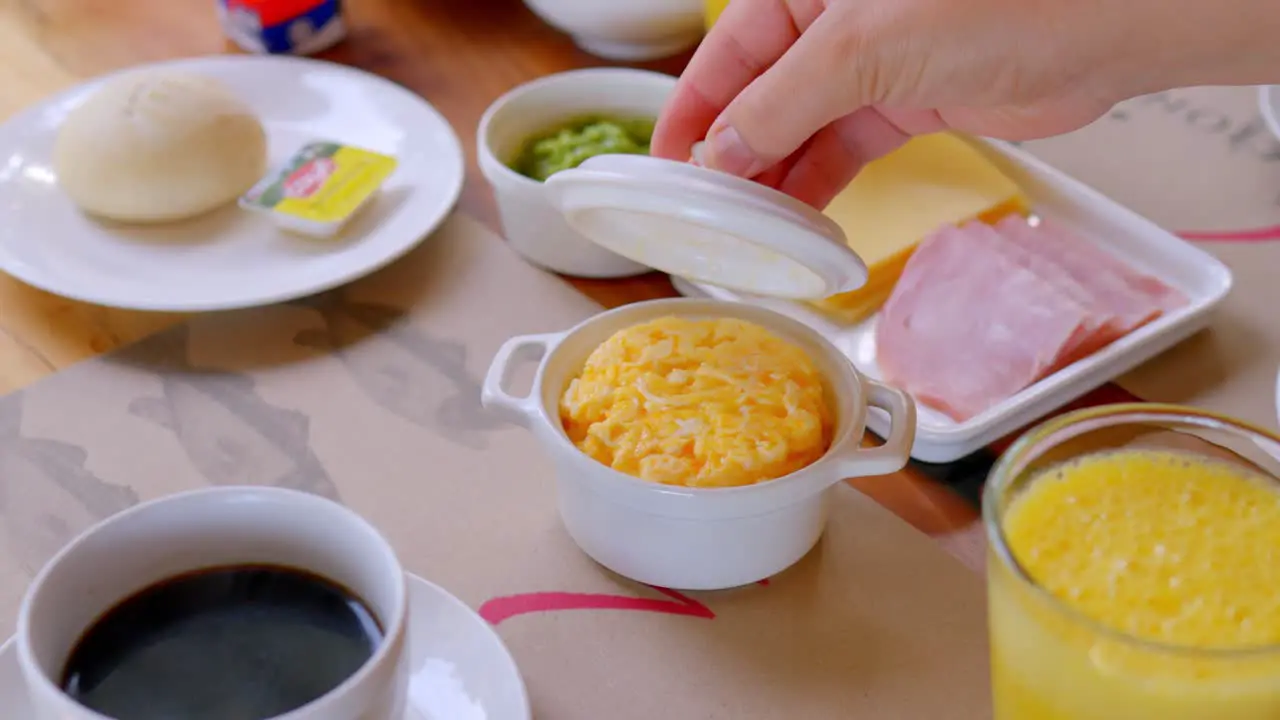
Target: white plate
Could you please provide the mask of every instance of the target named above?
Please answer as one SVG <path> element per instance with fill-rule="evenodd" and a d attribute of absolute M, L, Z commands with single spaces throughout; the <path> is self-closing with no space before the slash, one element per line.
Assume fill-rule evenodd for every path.
<path fill-rule="evenodd" d="M 975 417 L 960 423 L 922 404 L 918 409 L 918 425 L 912 456 L 926 462 L 952 462 L 1048 415 L 1172 346 L 1209 324 L 1210 311 L 1225 298 L 1232 285 L 1231 271 L 1216 258 L 1023 151 L 1004 143 L 978 140 L 979 148 L 1024 189 L 1036 213 L 1064 223 L 1086 238 L 1095 241 L 1135 267 L 1183 291 L 1191 302 L 1122 338 L 1102 350 L 1047 377 Z M 874 317 L 854 326 L 837 324 L 814 308 L 792 302 L 743 296 L 722 289 L 675 279 L 674 284 L 682 294 L 756 303 L 784 313 L 815 328 L 842 350 L 865 375 L 884 380 L 875 360 Z M 878 410 L 868 416 L 868 426 L 882 437 L 888 430 L 888 418 Z"/>
<path fill-rule="evenodd" d="M 1280 139 L 1280 85 L 1262 86 L 1259 91 L 1260 112 L 1267 126 L 1276 137 Z"/>
<path fill-rule="evenodd" d="M 101 77 L 55 96 L 11 118 L 0 131 L 0 270 L 54 294 L 102 305 L 142 310 L 197 311 L 230 309 L 284 301 L 341 285 L 382 267 L 412 249 L 444 219 L 458 200 L 464 176 L 462 148 L 449 123 L 423 99 L 394 83 L 362 71 L 326 62 L 276 56 L 211 56 L 156 64 L 149 67 L 204 73 L 226 82 L 259 114 L 268 134 L 272 165 L 281 162 L 310 139 L 330 139 L 399 157 L 399 168 L 375 198 L 336 239 L 316 240 L 281 232 L 265 217 L 230 206 L 193 220 L 152 228 L 113 226 L 85 218 L 59 190 L 51 159 L 56 131 L 65 116 L 103 82 Z"/>
<path fill-rule="evenodd" d="M 530 720 L 531 712 L 526 690 L 513 659 L 490 625 L 463 603 L 436 585 L 410 574 L 410 675 L 407 709 L 403 720 Z M 5 718 L 24 719 L 33 717 L 17 661 L 15 644 L 12 639 L 0 647 L 0 714 Z"/>

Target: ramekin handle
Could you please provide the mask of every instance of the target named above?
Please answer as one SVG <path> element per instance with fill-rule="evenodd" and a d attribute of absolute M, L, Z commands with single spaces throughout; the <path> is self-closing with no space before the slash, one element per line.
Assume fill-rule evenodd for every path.
<path fill-rule="evenodd" d="M 867 389 L 867 406 L 883 409 L 890 415 L 890 426 L 888 436 L 882 445 L 860 449 L 850 454 L 843 464 L 845 477 L 863 477 L 889 474 L 901 470 L 908 462 L 917 427 L 916 406 L 911 397 L 901 390 L 864 377 L 863 386 Z"/>
<path fill-rule="evenodd" d="M 512 420 L 527 427 L 538 414 L 538 399 L 532 395 L 516 396 L 507 391 L 514 371 L 521 362 L 534 359 L 528 350 L 538 349 L 540 358 L 545 358 L 552 348 L 564 337 L 564 333 L 515 336 L 504 342 L 495 355 L 485 377 L 481 391 L 481 403 L 484 408 L 502 411 L 511 416 Z"/>

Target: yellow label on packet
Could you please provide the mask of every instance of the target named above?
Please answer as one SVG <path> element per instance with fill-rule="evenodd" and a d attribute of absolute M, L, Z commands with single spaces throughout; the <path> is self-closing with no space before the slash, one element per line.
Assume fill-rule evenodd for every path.
<path fill-rule="evenodd" d="M 274 173 L 245 195 L 241 205 L 254 209 L 267 210 L 305 222 L 326 225 L 342 223 L 352 215 L 374 194 L 398 166 L 395 158 L 359 148 L 331 142 L 314 142 L 305 146 Z"/>

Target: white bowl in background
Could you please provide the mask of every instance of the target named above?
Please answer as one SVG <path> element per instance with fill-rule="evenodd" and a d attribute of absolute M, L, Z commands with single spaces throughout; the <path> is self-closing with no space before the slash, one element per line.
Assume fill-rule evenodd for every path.
<path fill-rule="evenodd" d="M 703 0 L 643 0 L 628 2 L 624 0 L 525 0 L 526 6 L 548 24 L 570 35 L 579 47 L 596 56 L 611 60 L 629 62 L 652 60 L 677 54 L 694 46 L 700 41 L 704 28 L 704 13 Z"/>
<path fill-rule="evenodd" d="M 1280 85 L 1262 86 L 1259 90 L 1260 112 L 1267 126 L 1276 137 L 1280 140 Z"/>
<path fill-rule="evenodd" d="M 676 78 L 661 73 L 625 68 L 596 68 L 553 74 L 519 86 L 497 99 L 482 116 L 477 131 L 477 153 L 480 170 L 493 189 L 503 231 L 512 248 L 533 263 L 551 271 L 579 277 L 610 278 L 630 276 L 648 272 L 650 268 L 606 250 L 571 228 L 546 195 L 544 184 L 520 174 L 508 166 L 530 137 L 571 119 L 592 114 L 657 117 L 675 85 Z"/>
<path fill-rule="evenodd" d="M 829 494 L 846 478 L 893 473 L 906 464 L 916 428 L 915 406 L 904 392 L 863 377 L 839 350 L 814 330 L 779 313 L 752 305 L 709 300 L 665 299 L 627 305 L 590 318 L 565 333 L 511 337 L 497 352 L 483 384 L 482 402 L 486 408 L 503 411 L 534 434 L 555 465 L 559 513 L 569 535 L 586 554 L 605 567 L 634 581 L 681 590 L 712 590 L 740 586 L 768 578 L 797 562 L 815 545 L 826 527 Z M 692 488 L 659 484 L 623 474 L 596 461 L 574 446 L 564 431 L 559 412 L 560 395 L 598 345 L 623 328 L 665 316 L 737 318 L 756 323 L 804 348 L 826 378 L 837 422 L 831 446 L 820 460 L 787 476 L 749 486 L 725 488 Z M 517 397 L 507 389 L 520 362 L 528 359 L 535 350 L 542 353 L 529 395 Z M 869 406 L 883 410 L 890 419 L 886 442 L 876 447 L 862 447 Z"/>

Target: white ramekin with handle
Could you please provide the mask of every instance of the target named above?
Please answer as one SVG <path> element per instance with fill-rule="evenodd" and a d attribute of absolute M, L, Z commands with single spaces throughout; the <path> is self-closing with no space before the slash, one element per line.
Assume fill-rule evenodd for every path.
<path fill-rule="evenodd" d="M 906 465 L 916 428 L 915 405 L 905 393 L 862 376 L 839 350 L 811 328 L 770 310 L 744 304 L 692 299 L 667 299 L 632 304 L 594 316 L 566 332 L 512 337 L 498 351 L 483 383 L 482 404 L 487 408 L 503 411 L 534 434 L 554 462 L 560 515 L 570 536 L 588 556 L 622 576 L 655 586 L 688 590 L 724 589 L 760 581 L 793 565 L 815 545 L 826 526 L 828 496 L 843 479 L 892 473 Z M 825 377 L 837 422 L 831 447 L 821 459 L 791 475 L 749 486 L 729 488 L 691 488 L 658 484 L 617 472 L 581 452 L 565 434 L 559 412 L 561 394 L 592 352 L 618 330 L 664 316 L 737 318 L 756 323 L 806 349 Z M 891 418 L 891 432 L 882 446 L 863 447 L 867 407 L 883 409 Z M 516 367 L 540 357 L 529 395 L 521 397 L 508 391 Z"/>

